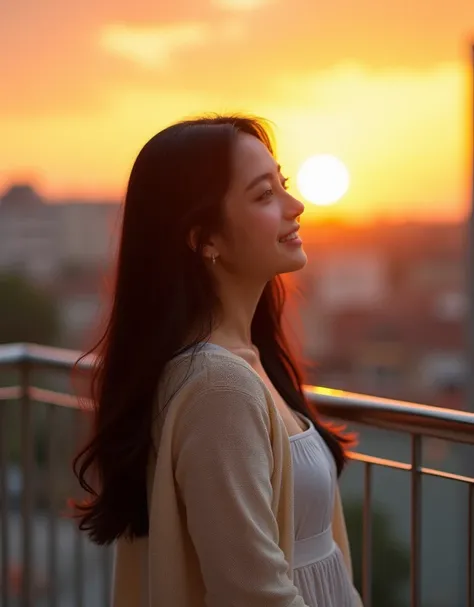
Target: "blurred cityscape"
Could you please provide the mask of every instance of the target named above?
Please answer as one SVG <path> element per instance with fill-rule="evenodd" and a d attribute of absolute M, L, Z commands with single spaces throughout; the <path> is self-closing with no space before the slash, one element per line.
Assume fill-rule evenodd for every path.
<path fill-rule="evenodd" d="M 306 268 L 294 277 L 299 295 L 292 326 L 299 328 L 307 366 L 307 383 L 465 410 L 467 301 L 466 288 L 466 228 L 463 223 L 381 223 L 358 226 L 339 224 L 303 225 L 302 231 L 309 262 Z M 109 201 L 67 200 L 51 204 L 27 183 L 10 186 L 0 199 L 0 271 L 15 273 L 47 293 L 57 308 L 60 329 L 50 338 L 55 345 L 81 350 L 91 345 L 105 298 L 106 280 L 110 275 L 120 230 L 120 205 Z"/>

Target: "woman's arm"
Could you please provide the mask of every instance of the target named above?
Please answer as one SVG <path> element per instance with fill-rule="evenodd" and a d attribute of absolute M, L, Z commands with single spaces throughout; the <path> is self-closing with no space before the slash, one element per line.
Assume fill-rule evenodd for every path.
<path fill-rule="evenodd" d="M 307 607 L 291 580 L 288 562 L 278 544 L 279 531 L 277 521 L 272 509 L 272 489 L 273 455 L 270 438 L 268 414 L 265 403 L 257 402 L 256 397 L 245 389 L 227 389 L 221 384 L 193 396 L 188 403 L 176 430 L 176 478 L 186 513 L 188 529 L 197 554 L 206 591 L 206 606 L 214 607 Z"/>

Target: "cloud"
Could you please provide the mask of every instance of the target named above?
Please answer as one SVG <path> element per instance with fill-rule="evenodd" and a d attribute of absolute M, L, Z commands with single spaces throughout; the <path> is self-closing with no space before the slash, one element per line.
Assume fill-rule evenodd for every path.
<path fill-rule="evenodd" d="M 110 24 L 103 27 L 100 33 L 100 44 L 108 52 L 127 59 L 147 68 L 163 68 L 168 65 L 174 53 L 183 49 L 188 49 L 205 44 L 208 38 L 208 26 L 203 23 L 182 23 L 170 25 L 150 26 L 140 26 L 120 24 Z"/>
<path fill-rule="evenodd" d="M 100 46 L 110 54 L 124 58 L 147 69 L 166 69 L 170 64 L 174 56 L 183 52 L 219 45 L 232 45 L 236 43 L 240 43 L 245 39 L 246 29 L 243 21 L 235 18 L 227 18 L 213 23 L 197 22 L 177 23 L 162 25 L 143 26 L 120 24 L 108 24 L 101 29 L 99 37 Z"/>

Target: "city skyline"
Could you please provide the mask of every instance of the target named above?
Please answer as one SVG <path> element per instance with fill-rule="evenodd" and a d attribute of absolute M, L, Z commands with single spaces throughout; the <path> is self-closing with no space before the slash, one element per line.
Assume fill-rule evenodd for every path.
<path fill-rule="evenodd" d="M 157 130 L 180 118 L 206 111 L 245 111 L 269 117 L 275 124 L 280 161 L 295 185 L 298 166 L 313 153 L 333 153 L 346 163 L 351 175 L 351 187 L 342 201 L 329 210 L 307 206 L 307 217 L 319 218 L 334 215 L 348 219 L 400 218 L 458 220 L 466 214 L 469 195 L 469 41 L 474 34 L 471 0 L 404 2 L 383 6 L 375 0 L 361 0 L 356 9 L 349 0 L 319 6 L 306 0 L 221 0 L 192 2 L 184 0 L 158 7 L 150 1 L 133 4 L 124 0 L 92 6 L 59 5 L 47 0 L 39 5 L 31 0 L 8 0 L 1 11 L 0 34 L 7 52 L 0 57 L 4 85 L 0 105 L 0 130 L 4 144 L 0 151 L 0 186 L 3 190 L 11 181 L 32 181 L 47 198 L 94 198 L 122 200 L 130 167 L 138 150 Z"/>

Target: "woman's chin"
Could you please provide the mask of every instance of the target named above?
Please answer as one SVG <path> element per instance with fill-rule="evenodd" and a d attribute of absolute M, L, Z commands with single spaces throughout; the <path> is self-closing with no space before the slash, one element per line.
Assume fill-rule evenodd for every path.
<path fill-rule="evenodd" d="M 282 264 L 282 268 L 279 272 L 280 274 L 294 272 L 300 270 L 306 266 L 307 260 L 307 256 L 302 247 L 301 247 L 290 256 L 288 256 Z"/>

